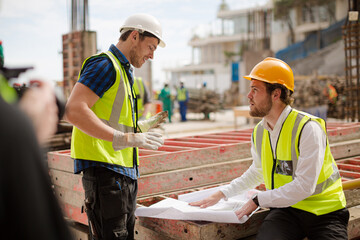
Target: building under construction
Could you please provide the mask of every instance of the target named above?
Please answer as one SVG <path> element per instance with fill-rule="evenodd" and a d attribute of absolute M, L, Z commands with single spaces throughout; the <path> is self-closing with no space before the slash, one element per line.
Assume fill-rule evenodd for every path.
<path fill-rule="evenodd" d="M 220 186 L 243 174 L 252 163 L 250 150 L 252 126 L 239 130 L 220 131 L 210 134 L 196 134 L 191 136 L 166 139 L 164 145 L 157 150 L 139 149 L 139 155 L 141 161 L 138 197 L 138 206 L 148 206 L 167 198 L 177 199 L 182 194 Z M 244 224 L 230 224 L 199 221 L 176 220 L 141 217 L 136 220 L 136 240 L 199 239 L 253 239 L 269 209 L 262 208 Z M 360 172 L 360 123 L 333 122 L 329 121 L 327 127 L 331 151 L 337 162 L 343 182 L 347 203 L 351 216 L 348 228 L 349 239 L 360 239 L 360 190 L 359 186 Z M 87 215 L 82 210 L 84 202 L 84 193 L 80 174 L 73 174 L 74 164 L 69 148 L 47 153 L 49 170 L 54 186 L 54 190 L 76 239 L 89 240 Z M 212 44 L 222 42 L 221 50 L 215 53 L 220 57 L 222 50 L 229 50 L 229 58 L 234 57 L 231 53 L 234 49 L 239 50 L 239 46 L 246 43 L 253 44 L 259 52 L 268 49 L 270 45 L 269 38 L 271 17 L 269 7 L 263 7 L 250 12 L 238 11 L 253 23 L 257 23 L 258 34 L 248 34 L 246 40 L 240 37 L 244 35 L 212 37 L 212 43 L 195 37 L 190 41 L 191 46 L 201 52 L 203 63 L 199 65 L 194 64 L 183 68 L 170 70 L 178 81 L 182 73 L 191 72 L 197 77 L 201 75 L 214 75 L 218 78 L 226 69 L 229 76 L 229 69 L 224 67 L 223 62 L 210 63 L 207 57 L 214 50 Z M 64 89 L 67 98 L 76 82 L 84 59 L 97 52 L 96 33 L 88 30 L 88 0 L 72 0 L 71 32 L 62 36 L 63 47 Z M 359 19 L 348 18 L 343 31 L 346 55 L 346 104 L 345 112 L 348 120 L 358 122 L 360 101 L 359 60 Z M 135 72 L 135 76 L 142 76 L 147 83 L 151 83 L 151 62 L 141 70 Z M 218 14 L 224 21 L 234 18 L 234 13 L 223 4 Z M 359 4 L 357 0 L 349 1 L 349 12 L 360 12 Z M 261 191 L 265 191 L 263 183 L 256 188 Z M 221 60 L 226 61 L 226 56 L 221 56 Z M 185 125 L 180 125 L 182 132 Z M 248 66 L 253 63 L 249 59 Z M 211 66 L 217 66 L 216 70 Z"/>

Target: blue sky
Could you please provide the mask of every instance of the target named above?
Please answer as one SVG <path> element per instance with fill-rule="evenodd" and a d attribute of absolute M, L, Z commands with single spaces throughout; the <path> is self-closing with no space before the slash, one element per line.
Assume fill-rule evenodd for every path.
<path fill-rule="evenodd" d="M 62 81 L 62 57 L 61 53 L 62 47 L 61 36 L 70 31 L 70 0 L 0 0 L 0 38 L 3 42 L 6 67 L 18 67 L 33 66 L 34 70 L 29 71 L 21 75 L 20 81 L 26 81 L 32 78 L 38 78 L 51 81 Z M 154 80 L 163 81 L 165 77 L 162 68 L 190 62 L 191 56 L 191 49 L 187 44 L 195 27 L 208 24 L 215 21 L 217 9 L 222 0 L 89 0 L 89 12 L 90 30 L 97 32 L 97 48 L 101 51 L 106 51 L 111 44 L 116 43 L 119 37 L 119 28 L 128 15 L 141 12 L 151 14 L 158 18 L 163 27 L 163 37 L 167 45 L 165 49 L 159 47 L 155 53 L 153 64 Z M 267 0 L 226 0 L 231 9 L 235 9 L 255 6 L 259 4 L 264 4 Z"/>

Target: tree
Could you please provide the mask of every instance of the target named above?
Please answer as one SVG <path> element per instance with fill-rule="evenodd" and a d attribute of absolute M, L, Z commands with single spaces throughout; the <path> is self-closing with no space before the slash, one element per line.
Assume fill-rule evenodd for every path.
<path fill-rule="evenodd" d="M 296 0 L 275 0 L 274 5 L 274 19 L 282 21 L 286 23 L 290 32 L 290 40 L 291 44 L 295 43 L 295 35 L 292 21 L 290 15 L 290 11 L 294 6 L 294 4 Z"/>

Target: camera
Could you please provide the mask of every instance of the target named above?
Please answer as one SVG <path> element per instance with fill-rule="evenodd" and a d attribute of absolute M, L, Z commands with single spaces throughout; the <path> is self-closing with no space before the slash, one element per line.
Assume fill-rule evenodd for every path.
<path fill-rule="evenodd" d="M 2 67 L 0 70 L 0 74 L 1 74 L 8 80 L 15 78 L 18 78 L 19 75 L 24 72 L 30 69 L 33 69 L 33 67 L 13 68 L 8 68 Z M 26 86 L 25 84 L 19 85 L 21 84 L 14 84 L 13 88 L 16 90 L 19 100 L 23 95 L 29 88 L 36 87 L 36 81 L 32 82 L 30 82 L 30 86 Z M 65 101 L 59 96 L 55 93 L 57 107 L 58 109 L 58 117 L 60 121 L 65 113 Z"/>

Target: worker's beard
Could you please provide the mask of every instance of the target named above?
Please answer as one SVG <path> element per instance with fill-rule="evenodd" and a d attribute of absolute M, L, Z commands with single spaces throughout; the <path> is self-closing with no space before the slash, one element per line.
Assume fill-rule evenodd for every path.
<path fill-rule="evenodd" d="M 143 58 L 141 58 L 137 53 L 137 49 L 139 48 L 135 47 L 134 48 L 130 50 L 130 63 L 136 68 L 140 68 L 143 64 Z"/>
<path fill-rule="evenodd" d="M 250 109 L 250 110 L 249 114 L 253 117 L 265 117 L 270 111 L 272 107 L 272 100 L 270 95 L 268 98 L 258 104 L 255 104 L 258 106 L 253 105 L 253 109 Z"/>

